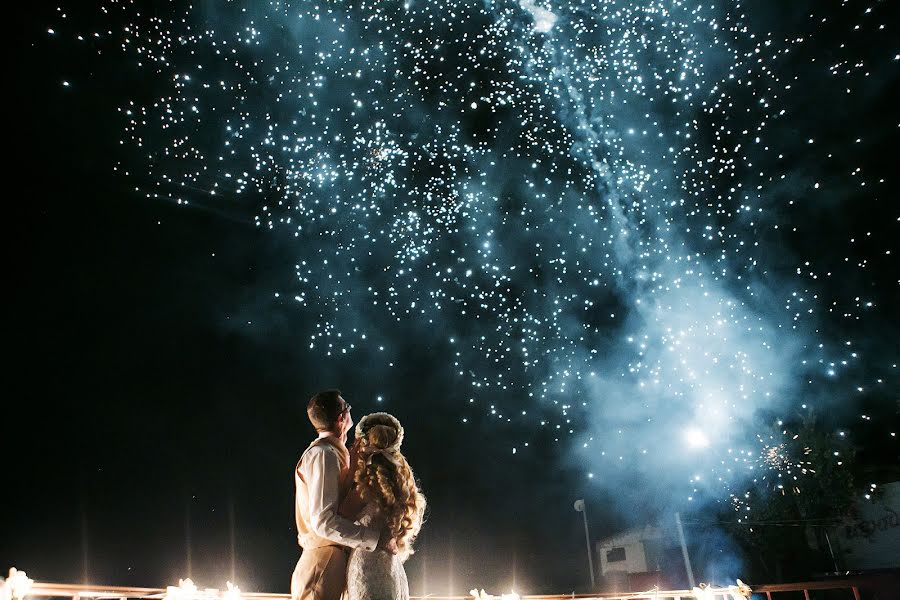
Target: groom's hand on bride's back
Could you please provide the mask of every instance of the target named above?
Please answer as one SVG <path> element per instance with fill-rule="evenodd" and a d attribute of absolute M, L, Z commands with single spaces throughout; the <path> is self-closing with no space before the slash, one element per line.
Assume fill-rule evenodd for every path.
<path fill-rule="evenodd" d="M 396 541 L 387 529 L 383 529 L 381 533 L 376 549 L 385 551 L 393 555 L 398 554 L 399 550 Z"/>

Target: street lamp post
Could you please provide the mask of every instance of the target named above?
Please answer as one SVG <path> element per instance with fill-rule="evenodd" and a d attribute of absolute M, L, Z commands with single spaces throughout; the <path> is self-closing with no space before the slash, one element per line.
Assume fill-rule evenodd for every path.
<path fill-rule="evenodd" d="M 581 512 L 583 516 L 584 526 L 586 539 L 587 555 L 590 569 L 591 587 L 592 590 L 596 588 L 593 559 L 592 558 L 591 546 L 586 513 L 586 508 L 584 499 L 577 499 L 574 504 L 574 508 L 577 512 Z"/>

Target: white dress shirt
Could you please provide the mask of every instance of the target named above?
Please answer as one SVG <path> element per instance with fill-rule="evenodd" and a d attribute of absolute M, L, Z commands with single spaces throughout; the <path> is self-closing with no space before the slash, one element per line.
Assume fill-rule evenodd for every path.
<path fill-rule="evenodd" d="M 338 510 L 340 502 L 339 491 L 342 463 L 339 451 L 327 441 L 322 442 L 323 435 L 303 453 L 295 471 L 296 498 L 295 507 L 299 543 L 305 549 L 336 544 L 371 551 L 376 548 L 380 535 L 379 530 L 361 526 L 339 515 Z"/>

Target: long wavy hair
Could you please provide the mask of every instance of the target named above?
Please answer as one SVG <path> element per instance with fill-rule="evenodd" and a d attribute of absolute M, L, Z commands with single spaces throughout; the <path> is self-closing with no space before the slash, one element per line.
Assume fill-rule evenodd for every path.
<path fill-rule="evenodd" d="M 412 545 L 422 526 L 426 503 L 410 466 L 400 450 L 404 434 L 403 428 L 395 417 L 386 413 L 375 413 L 362 418 L 356 428 L 355 440 L 358 457 L 353 479 L 363 500 L 376 502 L 385 518 L 387 527 L 398 547 L 398 555 L 404 562 L 413 552 Z"/>

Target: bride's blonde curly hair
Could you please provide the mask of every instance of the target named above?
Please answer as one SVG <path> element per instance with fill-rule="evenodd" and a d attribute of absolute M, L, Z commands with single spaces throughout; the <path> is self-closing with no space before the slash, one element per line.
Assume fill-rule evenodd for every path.
<path fill-rule="evenodd" d="M 421 529 L 426 504 L 425 499 L 418 486 L 411 468 L 400 450 L 404 434 L 404 430 L 396 418 L 386 413 L 373 413 L 362 418 L 356 428 L 355 437 L 357 445 L 358 459 L 353 479 L 363 500 L 376 502 L 385 518 L 387 527 L 397 544 L 400 558 L 405 561 L 413 552 L 412 544 Z"/>

